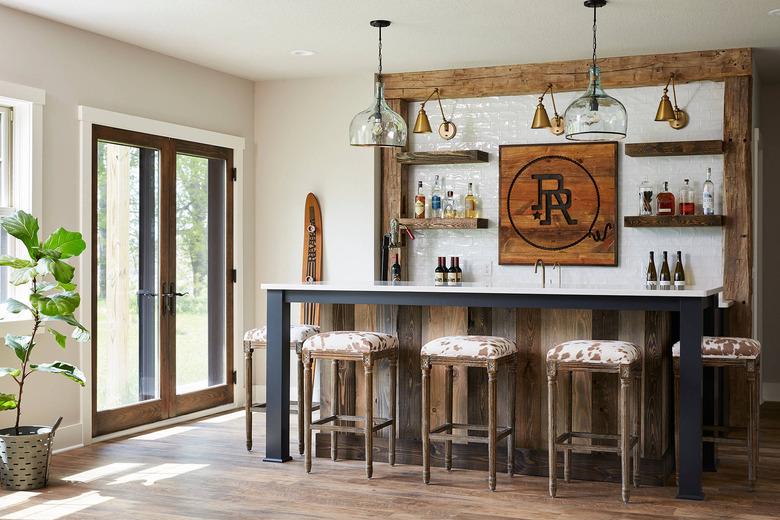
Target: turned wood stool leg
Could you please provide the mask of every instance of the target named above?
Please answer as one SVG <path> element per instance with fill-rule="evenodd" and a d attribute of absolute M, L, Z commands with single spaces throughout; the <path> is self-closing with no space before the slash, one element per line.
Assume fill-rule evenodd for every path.
<path fill-rule="evenodd" d="M 757 429 L 758 403 L 757 398 L 758 394 L 757 389 L 757 376 L 755 364 L 754 360 L 749 360 L 745 364 L 747 374 L 748 400 L 749 409 L 748 426 L 746 434 L 748 469 L 748 481 L 751 487 L 755 486 L 756 475 L 757 453 Z"/>
<path fill-rule="evenodd" d="M 515 353 L 509 363 L 509 389 L 510 393 L 509 400 L 509 421 L 510 433 L 507 438 L 507 470 L 509 477 L 513 476 L 514 470 L 515 433 L 516 409 L 516 383 L 517 363 L 518 355 Z"/>
<path fill-rule="evenodd" d="M 298 442 L 299 454 L 304 454 L 304 429 L 303 408 L 302 404 L 304 391 L 304 373 L 302 359 L 301 345 L 299 343 L 296 348 L 297 358 L 297 391 L 298 411 L 297 415 L 298 425 Z"/>
<path fill-rule="evenodd" d="M 312 436 L 311 432 L 312 414 L 312 384 L 311 380 L 312 362 L 310 355 L 304 353 L 304 414 L 305 442 L 304 451 L 305 471 L 310 474 L 312 461 Z"/>
<path fill-rule="evenodd" d="M 252 361 L 253 355 L 253 348 L 249 342 L 244 342 L 245 364 L 245 411 L 246 447 L 248 451 L 252 451 L 252 430 L 253 426 L 252 409 L 253 394 L 252 390 L 253 386 L 253 365 Z"/>
<path fill-rule="evenodd" d="M 334 359 L 331 363 L 331 415 L 336 416 L 340 414 L 339 374 L 339 360 Z M 332 430 L 331 435 L 331 459 L 336 462 L 338 455 L 338 432 Z M 334 424 L 338 425 L 340 421 L 335 421 Z"/>
<path fill-rule="evenodd" d="M 366 354 L 363 356 L 364 370 L 365 422 L 365 451 L 366 473 L 367 478 L 372 478 L 373 470 L 373 358 L 372 354 Z"/>
<path fill-rule="evenodd" d="M 674 427 L 675 455 L 675 482 L 679 484 L 679 469 L 680 465 L 679 458 L 679 428 L 680 418 L 679 413 L 680 385 L 679 358 L 674 358 L 673 362 L 674 378 L 674 417 L 675 423 Z"/>
<path fill-rule="evenodd" d="M 629 482 L 630 440 L 630 425 L 631 423 L 629 406 L 630 400 L 631 377 L 627 365 L 620 365 L 620 372 L 619 418 L 620 436 L 621 471 L 622 493 L 623 502 L 628 504 L 630 493 Z"/>
<path fill-rule="evenodd" d="M 445 368 L 445 402 L 444 406 L 445 410 L 445 422 L 452 425 L 453 419 L 453 366 L 447 365 Z M 445 440 L 445 467 L 449 472 L 452 468 L 452 440 Z M 453 431 L 452 428 L 448 428 L 444 431 L 451 435 Z"/>
<path fill-rule="evenodd" d="M 556 471 L 556 417 L 557 383 L 557 367 L 556 362 L 552 361 L 547 363 L 548 395 L 548 463 L 549 485 L 549 493 L 551 497 L 555 497 L 557 492 Z"/>
<path fill-rule="evenodd" d="M 566 383 L 564 407 L 564 426 L 565 432 L 570 433 L 572 432 L 572 423 L 573 391 L 573 376 L 572 371 L 567 371 L 565 378 Z M 570 482 L 571 470 L 571 457 L 572 451 L 568 448 L 564 448 L 564 482 Z M 567 442 L 570 444 L 574 441 L 570 438 Z"/>
<path fill-rule="evenodd" d="M 423 482 L 427 485 L 430 481 L 430 443 L 429 434 L 430 428 L 429 424 L 430 420 L 430 375 L 431 367 L 429 358 L 423 358 L 422 363 L 422 413 L 421 422 L 423 473 Z"/>
<path fill-rule="evenodd" d="M 496 487 L 496 441 L 497 419 L 497 398 L 496 393 L 497 387 L 496 366 L 494 360 L 489 360 L 487 369 L 488 375 L 488 438 L 489 460 L 489 487 L 491 491 L 495 491 Z"/>
<path fill-rule="evenodd" d="M 390 418 L 392 422 L 390 426 L 389 448 L 388 461 L 391 466 L 395 465 L 396 452 L 397 408 L 397 358 L 398 354 L 396 351 L 390 358 L 390 397 L 391 401 L 390 406 Z"/>
<path fill-rule="evenodd" d="M 633 416 L 633 431 L 632 435 L 638 440 L 633 449 L 633 483 L 634 487 L 639 487 L 640 465 L 640 448 L 641 418 L 641 375 L 637 374 L 634 378 L 633 395 L 631 412 Z"/>

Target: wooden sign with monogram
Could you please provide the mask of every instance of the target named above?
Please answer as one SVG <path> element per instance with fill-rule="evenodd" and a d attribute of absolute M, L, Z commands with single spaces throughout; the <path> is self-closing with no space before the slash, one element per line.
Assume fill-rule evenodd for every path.
<path fill-rule="evenodd" d="M 609 266 L 617 266 L 617 142 L 602 143 L 523 145 L 504 145 L 499 148 L 500 182 L 499 243 L 499 264 L 533 265 L 539 258 L 547 264 Z"/>

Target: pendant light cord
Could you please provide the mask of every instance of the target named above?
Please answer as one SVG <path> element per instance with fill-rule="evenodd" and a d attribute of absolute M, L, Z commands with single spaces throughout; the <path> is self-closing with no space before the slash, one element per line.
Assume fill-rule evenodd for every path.
<path fill-rule="evenodd" d="M 593 53 L 592 58 L 593 66 L 594 70 L 596 66 L 597 46 L 597 7 L 594 2 L 593 13 Z"/>
<path fill-rule="evenodd" d="M 382 80 L 382 28 L 380 25 L 379 29 L 378 50 L 378 79 L 380 83 Z"/>

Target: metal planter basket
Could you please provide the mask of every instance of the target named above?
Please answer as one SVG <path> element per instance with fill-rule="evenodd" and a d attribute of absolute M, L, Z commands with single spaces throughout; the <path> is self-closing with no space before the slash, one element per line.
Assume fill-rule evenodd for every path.
<path fill-rule="evenodd" d="M 53 427 L 45 426 L 24 426 L 19 428 L 20 435 L 15 435 L 14 427 L 0 429 L 0 484 L 3 488 L 16 491 L 38 489 L 47 485 L 52 445 L 56 430 L 63 418 L 59 418 Z"/>

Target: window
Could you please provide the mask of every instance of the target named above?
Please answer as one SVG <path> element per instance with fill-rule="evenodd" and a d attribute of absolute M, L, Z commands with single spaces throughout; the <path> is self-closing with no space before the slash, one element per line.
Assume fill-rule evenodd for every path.
<path fill-rule="evenodd" d="M 14 210 L 11 196 L 12 148 L 11 144 L 12 134 L 13 108 L 6 106 L 0 106 L 0 217 L 11 214 Z M 8 268 L 1 268 L 0 273 L 0 301 L 5 301 L 10 295 L 12 288 L 8 279 Z M 7 234 L 0 229 L 0 255 L 10 254 Z"/>

